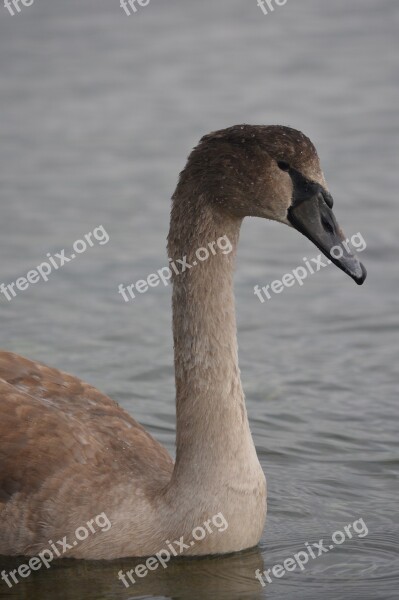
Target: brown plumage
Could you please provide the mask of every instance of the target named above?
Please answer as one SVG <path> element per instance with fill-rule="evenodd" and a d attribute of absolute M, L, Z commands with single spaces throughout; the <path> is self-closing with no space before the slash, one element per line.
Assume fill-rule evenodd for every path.
<path fill-rule="evenodd" d="M 70 529 L 68 515 L 84 507 L 84 517 L 77 521 L 75 529 L 100 512 L 101 506 L 111 508 L 114 503 L 110 497 L 113 488 L 130 480 L 140 479 L 144 493 L 152 494 L 156 489 L 156 481 L 162 487 L 172 476 L 173 462 L 166 450 L 139 424 L 115 402 L 95 388 L 68 374 L 9 352 L 0 352 L 0 515 L 3 522 L 7 521 L 9 528 L 0 525 L 0 553 L 11 553 L 30 554 L 45 547 L 50 537 L 61 539 Z M 60 519 L 58 499 L 66 512 L 65 519 Z M 112 487 L 104 486 L 112 473 Z M 54 523 L 61 521 L 54 532 Z"/>

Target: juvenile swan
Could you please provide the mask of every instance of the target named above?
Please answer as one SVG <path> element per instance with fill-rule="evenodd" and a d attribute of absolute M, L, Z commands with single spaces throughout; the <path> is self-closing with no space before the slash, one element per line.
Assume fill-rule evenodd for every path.
<path fill-rule="evenodd" d="M 238 366 L 233 285 L 234 260 L 242 219 L 250 215 L 278 221 L 296 229 L 309 238 L 329 259 L 361 285 L 367 274 L 358 259 L 346 251 L 339 260 L 328 253 L 345 239 L 332 211 L 333 200 L 327 189 L 315 147 L 303 133 L 287 127 L 240 125 L 206 135 L 191 154 L 180 178 L 173 199 L 168 245 L 169 257 L 176 261 L 186 256 L 190 266 L 196 261 L 195 251 L 226 235 L 233 248 L 232 253 L 215 252 L 206 260 L 173 278 L 173 322 L 177 421 L 176 460 L 120 406 L 91 386 L 70 375 L 9 352 L 0 352 L 0 555 L 35 555 L 49 545 L 49 540 L 75 540 L 75 530 L 104 511 L 113 527 L 91 535 L 68 550 L 68 556 L 90 559 L 110 559 L 127 556 L 149 556 L 166 547 L 167 540 L 192 540 L 192 530 L 208 521 L 210 533 L 192 546 L 182 547 L 185 554 L 198 555 L 239 551 L 259 543 L 266 517 L 266 483 L 251 436 Z M 229 527 L 216 529 L 210 520 L 221 512 Z"/>

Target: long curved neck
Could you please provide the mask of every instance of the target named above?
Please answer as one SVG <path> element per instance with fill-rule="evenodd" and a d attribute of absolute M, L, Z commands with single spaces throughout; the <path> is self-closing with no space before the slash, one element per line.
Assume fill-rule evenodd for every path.
<path fill-rule="evenodd" d="M 173 480 L 190 479 L 192 484 L 193 476 L 204 485 L 212 479 L 237 480 L 252 460 L 258 463 L 248 423 L 244 397 L 239 374 L 233 284 L 233 273 L 241 220 L 227 217 L 211 207 L 200 198 L 191 203 L 188 198 L 174 197 L 169 238 L 169 255 L 175 263 L 185 257 L 188 264 L 194 266 L 173 277 L 173 323 L 175 362 L 177 429 L 177 448 L 176 463 Z M 206 247 L 210 257 L 201 262 L 195 252 Z M 199 251 L 201 258 L 206 256 L 206 252 Z"/>

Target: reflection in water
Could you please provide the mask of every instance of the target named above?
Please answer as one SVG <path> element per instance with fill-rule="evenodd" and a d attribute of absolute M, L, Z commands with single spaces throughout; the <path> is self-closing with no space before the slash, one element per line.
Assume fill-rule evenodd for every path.
<path fill-rule="evenodd" d="M 120 599 L 160 596 L 167 598 L 175 598 L 191 600 L 210 598 L 217 600 L 238 600 L 242 598 L 261 598 L 263 589 L 254 577 L 255 569 L 264 570 L 262 555 L 258 547 L 238 554 L 223 557 L 187 558 L 173 559 L 165 569 L 160 567 L 127 589 L 117 578 L 119 570 L 127 571 L 142 563 L 142 559 L 126 559 L 115 561 L 79 561 L 67 559 L 53 563 L 50 569 L 39 571 L 28 579 L 20 582 L 12 592 L 20 600 L 42 600 L 48 598 L 55 598 L 65 600 L 109 598 Z M 27 560 L 6 558 L 0 560 L 0 570 L 4 569 L 8 572 Z M 1 581 L 0 595 L 5 592 L 6 587 Z"/>

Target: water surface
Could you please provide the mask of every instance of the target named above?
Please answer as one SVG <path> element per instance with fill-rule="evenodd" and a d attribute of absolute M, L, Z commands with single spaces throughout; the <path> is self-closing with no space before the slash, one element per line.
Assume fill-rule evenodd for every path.
<path fill-rule="evenodd" d="M 259 548 L 235 556 L 178 561 L 126 591 L 116 577 L 118 571 L 135 565 L 131 559 L 102 563 L 67 560 L 36 574 L 9 590 L 0 580 L 0 596 L 13 599 L 184 598 L 240 599 L 244 598 L 389 600 L 399 597 L 398 529 L 398 265 L 398 28 L 399 8 L 395 0 L 290 1 L 265 17 L 253 1 L 226 0 L 193 2 L 155 1 L 128 18 L 115 0 L 37 0 L 13 18 L 0 6 L 0 178 L 2 194 L 0 226 L 1 282 L 9 283 L 94 228 L 103 224 L 111 239 L 107 245 L 93 247 L 44 282 L 31 287 L 9 302 L 1 295 L 2 347 L 77 374 L 115 398 L 173 452 L 175 423 L 169 288 L 159 287 L 126 305 L 116 291 L 119 283 L 131 283 L 164 266 L 170 198 L 187 153 L 205 132 L 237 123 L 282 123 L 304 130 L 317 145 L 336 206 L 336 214 L 349 236 L 360 231 L 368 245 L 361 257 L 370 274 L 362 289 L 332 266 L 261 305 L 253 293 L 254 284 L 266 285 L 319 253 L 305 238 L 276 224 L 249 220 L 243 226 L 236 277 L 240 359 L 252 430 L 269 489 L 268 520 Z M 263 588 L 254 577 L 255 569 L 267 569 L 302 550 L 305 542 L 317 542 L 361 517 L 368 526 L 368 536 L 354 539 Z M 24 560 L 0 559 L 7 572 Z"/>

